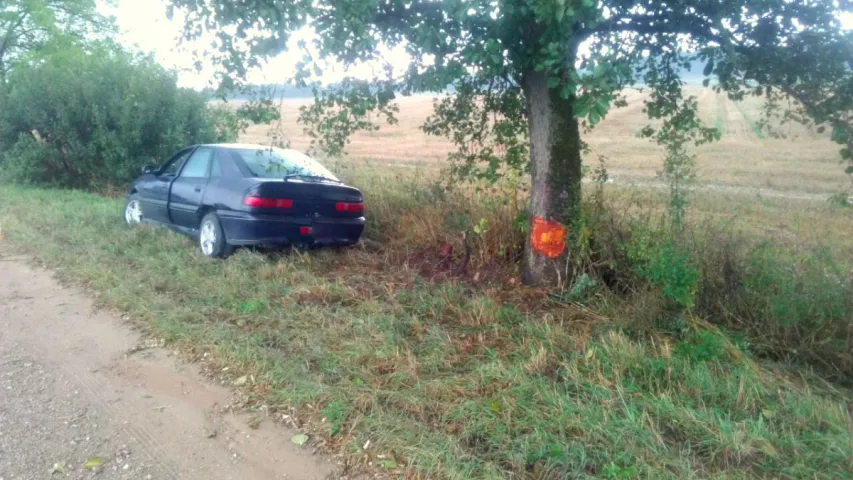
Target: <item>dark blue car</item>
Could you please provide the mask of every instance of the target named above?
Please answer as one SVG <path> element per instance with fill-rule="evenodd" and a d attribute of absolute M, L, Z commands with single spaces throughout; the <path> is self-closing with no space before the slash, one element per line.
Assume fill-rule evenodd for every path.
<path fill-rule="evenodd" d="M 238 246 L 268 246 L 301 244 L 350 245 L 358 242 L 365 226 L 363 196 L 359 190 L 345 185 L 324 167 L 306 155 L 296 150 L 237 144 L 194 145 L 178 152 L 161 167 L 144 167 L 143 175 L 132 182 L 125 205 L 125 221 L 131 226 L 142 222 L 164 225 L 197 239 L 202 253 L 209 257 L 226 257 Z"/>

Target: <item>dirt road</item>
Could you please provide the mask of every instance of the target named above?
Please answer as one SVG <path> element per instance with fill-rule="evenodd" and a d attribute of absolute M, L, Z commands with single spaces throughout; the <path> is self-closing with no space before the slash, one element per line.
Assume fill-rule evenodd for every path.
<path fill-rule="evenodd" d="M 31 480 L 57 478 L 154 479 L 323 479 L 330 475 L 331 467 L 289 440 L 296 433 L 264 420 L 257 429 L 249 428 L 250 414 L 231 414 L 225 407 L 231 403 L 233 393 L 202 376 L 195 365 L 183 363 L 161 348 L 138 348 L 143 340 L 116 316 L 97 311 L 82 291 L 62 286 L 48 272 L 0 249 L 0 480 Z M 103 464 L 92 470 L 83 467 L 94 456 Z"/>

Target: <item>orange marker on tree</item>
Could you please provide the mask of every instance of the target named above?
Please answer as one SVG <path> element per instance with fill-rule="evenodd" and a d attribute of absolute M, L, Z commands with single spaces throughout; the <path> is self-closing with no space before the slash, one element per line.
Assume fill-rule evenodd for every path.
<path fill-rule="evenodd" d="M 531 234 L 531 241 L 533 250 L 538 253 L 548 258 L 553 259 L 558 257 L 565 251 L 566 241 L 568 230 L 566 226 L 556 222 L 551 222 L 539 217 L 533 217 L 533 224 Z"/>

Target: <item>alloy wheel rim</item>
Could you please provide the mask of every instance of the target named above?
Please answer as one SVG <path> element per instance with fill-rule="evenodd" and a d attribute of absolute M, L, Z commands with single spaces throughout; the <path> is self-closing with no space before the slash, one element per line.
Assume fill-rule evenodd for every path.
<path fill-rule="evenodd" d="M 216 242 L 216 234 L 213 222 L 207 221 L 202 226 L 200 234 L 200 245 L 203 253 L 208 256 L 212 254 L 214 250 Z"/>
<path fill-rule="evenodd" d="M 137 224 L 141 222 L 142 212 L 138 200 L 134 200 L 129 202 L 126 208 L 125 215 L 126 222 L 129 224 Z"/>

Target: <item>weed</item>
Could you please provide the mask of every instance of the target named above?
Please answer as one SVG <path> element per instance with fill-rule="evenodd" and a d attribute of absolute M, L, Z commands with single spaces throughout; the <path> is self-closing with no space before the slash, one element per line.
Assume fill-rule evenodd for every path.
<path fill-rule="evenodd" d="M 654 246 L 647 263 L 639 265 L 638 270 L 639 275 L 661 289 L 663 296 L 675 306 L 685 310 L 692 309 L 699 278 L 699 273 L 691 263 L 689 252 L 680 251 L 671 240 L 667 240 L 659 245 Z"/>
<path fill-rule="evenodd" d="M 323 416 L 330 426 L 330 436 L 335 437 L 340 433 L 344 419 L 345 411 L 343 407 L 340 403 L 335 401 L 328 404 L 322 411 Z"/>
<path fill-rule="evenodd" d="M 586 273 L 582 273 L 575 281 L 569 292 L 569 298 L 574 301 L 582 301 L 587 299 L 598 287 L 598 282 Z"/>
<path fill-rule="evenodd" d="M 239 303 L 237 307 L 237 312 L 244 314 L 255 314 L 263 312 L 266 308 L 266 303 L 261 300 L 246 300 Z"/>

